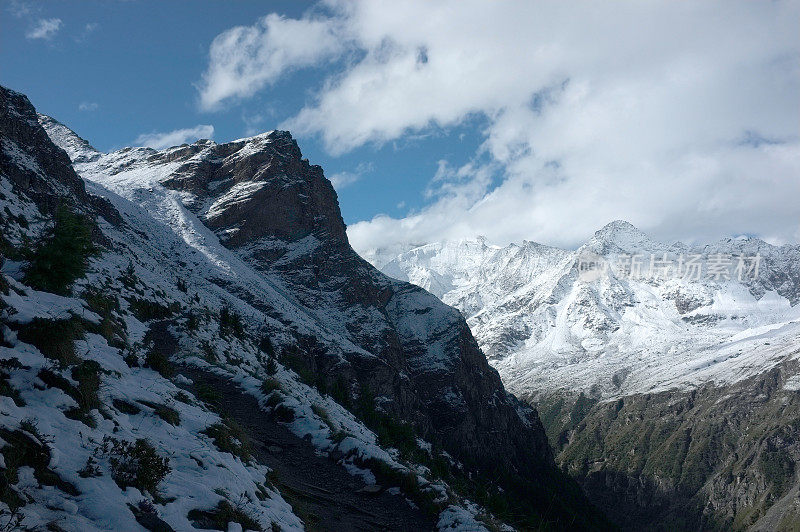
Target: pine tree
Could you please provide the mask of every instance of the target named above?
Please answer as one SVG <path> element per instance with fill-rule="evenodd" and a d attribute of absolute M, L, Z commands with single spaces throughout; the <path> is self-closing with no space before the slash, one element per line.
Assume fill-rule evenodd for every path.
<path fill-rule="evenodd" d="M 58 294 L 68 294 L 71 283 L 85 275 L 88 259 L 96 250 L 92 242 L 90 225 L 84 216 L 74 212 L 62 204 L 56 212 L 54 227 L 47 232 L 43 241 L 31 255 L 25 274 L 24 282 L 35 289 Z"/>

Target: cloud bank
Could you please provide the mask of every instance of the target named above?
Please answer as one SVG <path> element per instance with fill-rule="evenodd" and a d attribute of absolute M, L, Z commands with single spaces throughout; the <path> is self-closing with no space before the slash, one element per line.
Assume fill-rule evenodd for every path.
<path fill-rule="evenodd" d="M 253 26 L 233 28 L 218 36 L 211 45 L 209 66 L 199 85 L 201 106 L 208 109 L 252 95 L 297 68 L 323 68 L 328 77 L 311 100 L 282 126 L 302 135 L 317 135 L 331 154 L 341 154 L 367 144 L 378 145 L 435 128 L 451 128 L 480 116 L 484 142 L 468 163 L 454 168 L 445 160 L 430 183 L 427 206 L 400 219 L 382 215 L 350 226 L 348 234 L 356 250 L 482 234 L 499 243 L 529 239 L 573 247 L 610 220 L 624 218 L 661 239 L 706 240 L 743 233 L 757 234 L 773 242 L 800 241 L 800 53 L 799 2 L 559 2 L 477 1 L 331 1 L 300 20 L 268 15 Z"/>
<path fill-rule="evenodd" d="M 201 138 L 212 139 L 214 132 L 214 127 L 210 125 L 198 125 L 192 128 L 179 129 L 168 132 L 157 132 L 142 134 L 138 136 L 134 143 L 135 145 L 149 147 L 156 149 L 163 149 L 183 144 L 188 142 L 192 142 Z"/>

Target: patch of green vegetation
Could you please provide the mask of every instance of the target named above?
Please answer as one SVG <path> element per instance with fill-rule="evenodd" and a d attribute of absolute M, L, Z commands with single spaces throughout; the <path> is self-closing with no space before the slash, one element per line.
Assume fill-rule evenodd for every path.
<path fill-rule="evenodd" d="M 149 401 L 139 400 L 138 402 L 153 409 L 156 415 L 166 422 L 174 426 L 180 426 L 180 417 L 178 411 L 166 405 Z"/>
<path fill-rule="evenodd" d="M 282 388 L 281 384 L 276 378 L 268 377 L 263 380 L 260 386 L 260 390 L 265 396 L 269 396 L 272 392 L 276 391 L 280 391 Z"/>
<path fill-rule="evenodd" d="M 180 310 L 180 303 L 174 303 L 168 306 L 158 302 L 132 296 L 127 299 L 129 303 L 129 309 L 138 320 L 142 322 L 148 322 L 154 320 L 162 320 L 172 317 L 174 313 Z"/>
<path fill-rule="evenodd" d="M 244 512 L 241 507 L 232 505 L 228 500 L 221 500 L 215 508 L 208 510 L 194 509 L 188 512 L 187 517 L 192 523 L 197 528 L 217 530 L 229 530 L 228 524 L 232 522 L 240 524 L 243 530 L 247 530 L 262 531 L 262 527 L 251 517 Z"/>
<path fill-rule="evenodd" d="M 219 360 L 218 355 L 213 345 L 209 341 L 205 340 L 201 342 L 201 348 L 203 352 L 203 359 L 210 364 L 216 364 Z"/>
<path fill-rule="evenodd" d="M 221 406 L 222 396 L 214 387 L 206 383 L 200 383 L 196 384 L 195 394 L 198 398 L 209 406 L 213 410 L 217 410 Z"/>
<path fill-rule="evenodd" d="M 249 462 L 252 456 L 252 444 L 245 430 L 241 427 L 232 419 L 228 418 L 224 418 L 221 422 L 216 423 L 201 432 L 211 437 L 214 443 L 219 450 L 226 452 L 238 457 L 245 462 Z"/>
<path fill-rule="evenodd" d="M 89 257 L 97 251 L 91 240 L 91 224 L 85 216 L 74 212 L 64 205 L 60 205 L 56 211 L 54 225 L 44 236 L 42 241 L 30 255 L 23 282 L 38 290 L 65 295 L 69 293 L 70 287 L 75 280 L 85 275 Z"/>
<path fill-rule="evenodd" d="M 790 454 L 785 449 L 771 449 L 762 452 L 759 458 L 759 467 L 763 472 L 767 480 L 771 485 L 771 491 L 774 496 L 779 497 L 787 490 L 795 476 L 795 465 Z"/>
<path fill-rule="evenodd" d="M 244 338 L 244 330 L 241 318 L 241 316 L 227 306 L 223 306 L 219 315 L 219 332 L 221 337 L 226 338 L 232 335 L 237 338 L 242 339 Z"/>
<path fill-rule="evenodd" d="M 135 415 L 141 412 L 141 409 L 134 404 L 124 400 L 116 398 L 112 400 L 112 405 L 120 412 L 129 415 Z"/>
<path fill-rule="evenodd" d="M 119 300 L 116 296 L 106 293 L 94 287 L 88 287 L 82 296 L 88 308 L 100 316 L 101 320 L 99 324 L 95 324 L 87 322 L 84 325 L 88 331 L 103 336 L 109 345 L 116 348 L 121 349 L 125 348 L 128 343 L 127 338 L 126 323 L 115 315 L 121 312 L 121 308 Z"/>
<path fill-rule="evenodd" d="M 163 377 L 168 379 L 174 377 L 176 373 L 176 370 L 174 366 L 167 356 L 167 355 L 159 351 L 152 350 L 147 353 L 145 360 L 145 367 L 152 369 L 157 372 Z"/>
<path fill-rule="evenodd" d="M 282 350 L 281 358 L 281 362 L 288 368 L 294 371 L 298 376 L 302 382 L 310 386 L 315 386 L 317 381 L 313 367 L 313 358 L 309 355 L 305 354 L 298 346 L 288 346 Z"/>
<path fill-rule="evenodd" d="M 192 331 L 192 332 L 197 330 L 199 326 L 199 319 L 197 315 L 194 311 L 189 311 L 186 320 L 185 324 L 188 331 Z"/>
<path fill-rule="evenodd" d="M 96 422 L 92 416 L 91 411 L 102 407 L 98 394 L 101 378 L 102 369 L 96 361 L 82 361 L 80 365 L 73 367 L 71 376 L 78 384 L 74 385 L 64 377 L 47 368 L 43 368 L 38 372 L 37 376 L 46 386 L 59 389 L 71 397 L 77 403 L 76 407 L 71 408 L 64 413 L 67 418 L 78 420 L 91 427 L 96 427 Z"/>
<path fill-rule="evenodd" d="M 84 328 L 81 320 L 74 316 L 68 319 L 56 320 L 37 317 L 30 322 L 21 326 L 17 332 L 18 340 L 33 345 L 46 357 L 56 361 L 63 366 L 77 363 L 79 359 L 75 351 L 74 341 L 84 338 Z"/>
<path fill-rule="evenodd" d="M 19 429 L 13 431 L 5 427 L 0 427 L 0 437 L 7 443 L 0 451 L 5 463 L 5 468 L 0 469 L 0 500 L 9 506 L 13 510 L 25 505 L 26 501 L 13 486 L 19 482 L 18 471 L 20 467 L 27 466 L 34 470 L 34 476 L 40 484 L 47 486 L 53 486 L 70 495 L 75 496 L 80 494 L 76 487 L 65 481 L 56 473 L 49 468 L 51 457 L 50 451 L 46 444 L 47 439 L 39 434 L 34 423 L 30 421 L 24 421 Z"/>
<path fill-rule="evenodd" d="M 103 451 L 108 454 L 112 478 L 121 489 L 133 487 L 156 496 L 158 485 L 171 471 L 168 458 L 160 456 L 154 446 L 147 439 L 137 439 L 134 443 L 105 436 L 103 443 Z"/>
<path fill-rule="evenodd" d="M 432 490 L 423 489 L 416 474 L 410 471 L 396 469 L 385 462 L 374 458 L 363 460 L 355 460 L 361 467 L 365 467 L 372 471 L 380 485 L 398 487 L 408 497 L 430 516 L 435 518 L 443 510 L 447 501 L 437 502 L 437 493 Z"/>
<path fill-rule="evenodd" d="M 11 371 L 13 369 L 19 369 L 23 367 L 17 358 L 12 358 L 0 360 L 0 396 L 10 397 L 14 402 L 16 406 L 21 407 L 25 406 L 26 404 L 19 391 L 10 383 Z"/>
<path fill-rule="evenodd" d="M 65 412 L 66 416 L 73 419 L 79 420 L 91 427 L 96 427 L 96 422 L 92 416 L 91 411 L 102 407 L 98 394 L 101 381 L 102 367 L 95 361 L 85 360 L 73 368 L 71 373 L 72 379 L 78 383 L 76 387 L 73 387 L 74 391 L 73 399 L 78 403 L 78 406 Z"/>
<path fill-rule="evenodd" d="M 130 290 L 134 290 L 138 283 L 138 278 L 135 272 L 135 268 L 133 262 L 129 260 L 129 263 L 125 270 L 121 271 L 120 280 L 125 287 Z"/>
<path fill-rule="evenodd" d="M 399 420 L 375 409 L 375 399 L 370 390 L 364 387 L 361 391 L 356 406 L 357 415 L 378 437 L 380 444 L 398 449 L 403 457 L 409 459 L 413 457 L 422 458 L 419 447 L 416 441 L 416 434 L 412 425 Z"/>

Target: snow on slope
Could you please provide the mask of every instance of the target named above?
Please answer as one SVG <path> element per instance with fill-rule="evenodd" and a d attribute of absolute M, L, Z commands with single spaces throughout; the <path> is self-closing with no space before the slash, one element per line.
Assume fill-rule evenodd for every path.
<path fill-rule="evenodd" d="M 277 349 L 291 344 L 295 338 L 286 332 L 290 323 L 293 334 L 309 335 L 326 342 L 333 352 L 358 353 L 366 358 L 375 356 L 337 333 L 341 318 L 308 311 L 279 279 L 255 271 L 236 254 L 221 244 L 218 237 L 184 206 L 196 200 L 185 193 L 164 188 L 159 181 L 175 169 L 177 163 L 163 162 L 185 146 L 157 152 L 143 147 L 76 159 L 75 167 L 86 181 L 88 191 L 109 200 L 122 216 L 126 226 L 116 227 L 102 222 L 103 233 L 112 240 L 111 251 L 94 263 L 86 282 L 79 282 L 79 287 L 104 286 L 122 296 L 140 297 L 143 289 L 147 296 L 168 305 L 178 304 L 185 309 L 199 308 L 198 316 L 226 306 L 243 318 L 249 340 L 223 339 L 212 321 L 201 317 L 202 327 L 188 335 L 182 330 L 172 330 L 178 337 L 185 362 L 223 373 L 266 404 L 270 396 L 278 395 L 280 403 L 294 412 L 294 420 L 288 427 L 299 436 L 309 438 L 321 453 L 342 455 L 341 464 L 354 473 L 374 480 L 370 472 L 355 465 L 371 458 L 386 463 L 392 468 L 415 476 L 422 489 L 436 494 L 436 498 L 451 504 L 450 509 L 473 506 L 459 498 L 445 485 L 436 481 L 424 467 L 401 462 L 395 450 L 380 448 L 376 436 L 340 405 L 300 381 L 294 373 L 280 366 L 274 377 L 281 390 L 265 396 L 260 389 L 264 372 L 258 349 L 254 345 L 259 334 L 269 333 Z M 131 317 L 127 322 L 129 341 L 134 346 L 143 346 L 148 326 Z M 259 518 L 266 529 L 273 520 L 289 531 L 299 525 L 290 511 L 286 518 L 272 513 Z M 119 283 L 130 267 L 142 284 L 133 293 Z M 53 139 L 68 146 L 80 146 L 80 142 L 68 137 L 73 132 L 57 129 Z M 204 358 L 192 355 L 209 350 L 226 356 L 212 365 Z M 267 135 L 251 138 L 246 150 L 259 151 L 258 143 L 269 142 Z M 160 512 L 162 519 L 173 523 L 172 517 L 186 509 L 181 507 Z M 30 318 L 29 313 L 23 305 L 14 308 L 16 319 Z M 207 424 L 200 431 L 215 421 L 213 416 L 207 416 Z M 320 418 L 319 407 L 327 414 L 327 419 Z M 206 506 L 221 499 L 218 493 Z M 82 301 L 75 299 L 71 305 L 80 307 Z M 87 502 L 85 511 L 90 511 L 94 503 Z M 215 484 L 207 481 L 208 489 L 213 491 Z M 156 155 L 162 164 L 152 164 Z M 268 312 L 261 306 L 268 302 Z M 223 484 L 232 494 L 234 490 Z M 430 445 L 420 440 L 423 447 Z"/>
<path fill-rule="evenodd" d="M 398 254 L 373 252 L 369 258 L 386 274 L 422 286 L 462 312 L 492 365 L 499 371 L 508 389 L 522 397 L 559 389 L 588 391 L 608 397 L 687 386 L 710 380 L 731 382 L 765 370 L 784 358 L 797 356 L 800 337 L 800 246 L 772 246 L 757 239 L 728 239 L 695 250 L 678 242 L 670 245 L 655 242 L 627 222 L 614 222 L 600 230 L 579 250 L 562 250 L 530 242 L 493 247 L 483 239 L 427 244 Z M 584 257 L 598 256 L 613 266 L 634 255 L 641 256 L 646 266 L 651 257 L 661 258 L 666 253 L 670 258 L 702 253 L 704 262 L 714 253 L 729 256 L 761 257 L 758 275 L 717 279 L 704 275 L 697 279 L 674 275 L 634 278 L 613 269 L 595 279 L 582 277 L 579 267 Z"/>

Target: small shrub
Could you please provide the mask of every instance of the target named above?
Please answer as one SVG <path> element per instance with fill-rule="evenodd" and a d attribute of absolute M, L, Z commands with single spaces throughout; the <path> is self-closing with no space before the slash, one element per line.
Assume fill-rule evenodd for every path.
<path fill-rule="evenodd" d="M 188 288 L 185 280 L 181 278 L 178 278 L 176 282 L 176 286 L 179 291 L 186 293 L 188 290 Z"/>
<path fill-rule="evenodd" d="M 219 450 L 226 452 L 238 457 L 246 462 L 250 460 L 252 455 L 252 445 L 246 432 L 232 419 L 224 419 L 223 421 L 212 425 L 202 432 L 210 437 Z"/>
<path fill-rule="evenodd" d="M 191 398 L 190 397 L 187 393 L 183 391 L 178 391 L 174 397 L 177 401 L 187 404 L 192 404 Z"/>
<path fill-rule="evenodd" d="M 220 336 L 225 337 L 232 335 L 237 338 L 242 339 L 244 336 L 244 331 L 241 318 L 237 313 L 225 305 L 220 311 L 219 320 L 219 326 Z"/>
<path fill-rule="evenodd" d="M 123 358 L 124 362 L 131 368 L 136 368 L 140 367 L 140 363 L 139 358 L 135 353 L 129 351 Z"/>
<path fill-rule="evenodd" d="M 263 380 L 260 386 L 262 393 L 266 396 L 270 395 L 274 391 L 281 390 L 281 383 L 274 378 L 270 377 Z"/>
<path fill-rule="evenodd" d="M 276 375 L 278 368 L 276 360 L 274 356 L 268 356 L 267 362 L 265 366 L 265 370 L 268 375 Z"/>
<path fill-rule="evenodd" d="M 267 355 L 268 357 L 273 358 L 276 356 L 276 351 L 275 353 L 274 347 L 269 336 L 265 335 L 260 339 L 259 346 L 260 351 Z"/>
<path fill-rule="evenodd" d="M 74 316 L 67 319 L 55 320 L 36 317 L 27 324 L 20 327 L 17 334 L 20 341 L 34 345 L 46 357 L 56 361 L 63 365 L 78 363 L 79 359 L 75 351 L 74 341 L 84 338 L 84 329 L 80 319 Z"/>
<path fill-rule="evenodd" d="M 322 407 L 314 403 L 311 408 L 314 413 L 328 426 L 331 432 L 336 432 L 337 428 L 333 423 L 327 411 Z"/>
<path fill-rule="evenodd" d="M 166 422 L 174 426 L 180 425 L 180 417 L 178 411 L 166 405 L 153 402 L 141 400 L 138 402 L 153 409 L 156 415 Z"/>
<path fill-rule="evenodd" d="M 221 394 L 213 387 L 205 383 L 199 383 L 196 387 L 196 396 L 202 401 L 209 405 L 213 409 L 219 408 L 222 398 Z"/>
<path fill-rule="evenodd" d="M 98 477 L 102 476 L 102 472 L 94 456 L 89 456 L 83 468 L 78 471 L 78 475 L 82 478 L 91 478 Z"/>
<path fill-rule="evenodd" d="M 0 396 L 10 397 L 14 402 L 16 406 L 21 407 L 25 406 L 26 404 L 20 393 L 9 381 L 10 375 L 9 371 L 4 368 L 0 368 Z"/>
<path fill-rule="evenodd" d="M 112 295 L 102 293 L 100 290 L 90 287 L 83 293 L 83 298 L 86 303 L 88 308 L 100 316 L 102 321 L 99 324 L 85 323 L 86 328 L 91 332 L 98 334 L 104 337 L 109 345 L 121 349 L 127 345 L 127 335 L 125 322 L 114 315 L 115 312 L 120 312 L 121 307 L 118 298 Z"/>
<path fill-rule="evenodd" d="M 154 350 L 147 352 L 145 360 L 145 367 L 152 369 L 160 374 L 165 378 L 172 378 L 176 373 L 175 367 L 169 359 L 164 353 Z"/>
<path fill-rule="evenodd" d="M 186 326 L 187 330 L 192 331 L 196 331 L 199 326 L 199 320 L 196 313 L 193 311 L 189 311 L 186 321 Z"/>
<path fill-rule="evenodd" d="M 204 354 L 204 358 L 208 363 L 213 364 L 217 363 L 220 360 L 213 345 L 209 341 L 205 340 L 201 344 L 201 348 Z"/>
<path fill-rule="evenodd" d="M 136 297 L 130 297 L 128 300 L 130 310 L 137 319 L 142 322 L 146 322 L 154 320 L 162 320 L 173 316 L 173 309 L 158 302 Z"/>
<path fill-rule="evenodd" d="M 83 216 L 62 205 L 56 210 L 54 227 L 46 233 L 44 240 L 32 253 L 25 273 L 24 282 L 35 289 L 64 295 L 68 293 L 72 283 L 85 275 L 89 257 L 97 251 L 91 240 L 91 227 L 89 221 Z"/>
<path fill-rule="evenodd" d="M 136 276 L 135 269 L 133 262 L 129 260 L 129 263 L 125 270 L 120 274 L 120 280 L 125 287 L 130 290 L 134 290 L 138 282 L 138 277 Z"/>
<path fill-rule="evenodd" d="M 80 411 L 87 413 L 92 410 L 101 406 L 98 394 L 101 381 L 101 376 L 102 368 L 96 361 L 86 360 L 72 369 L 71 376 L 78 384 L 76 388 L 77 392 L 76 400 Z"/>
<path fill-rule="evenodd" d="M 114 407 L 120 412 L 129 415 L 135 415 L 141 412 L 141 409 L 132 403 L 124 400 L 118 399 L 113 399 L 112 403 Z"/>
<path fill-rule="evenodd" d="M 132 443 L 127 441 L 106 437 L 105 442 L 110 443 L 109 458 L 112 478 L 120 488 L 134 487 L 143 492 L 148 492 L 153 495 L 157 495 L 158 484 L 162 481 L 171 470 L 168 458 L 160 456 L 154 446 L 147 439 L 138 439 Z"/>
<path fill-rule="evenodd" d="M 206 510 L 194 509 L 188 512 L 187 517 L 193 524 L 197 528 L 221 530 L 229 530 L 228 524 L 232 522 L 239 523 L 244 530 L 251 530 L 260 531 L 264 529 L 253 518 L 248 515 L 239 507 L 233 505 L 226 500 L 221 500 L 214 509 Z"/>

